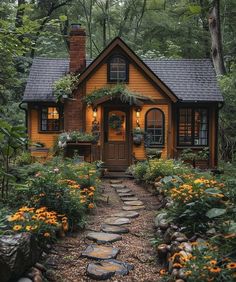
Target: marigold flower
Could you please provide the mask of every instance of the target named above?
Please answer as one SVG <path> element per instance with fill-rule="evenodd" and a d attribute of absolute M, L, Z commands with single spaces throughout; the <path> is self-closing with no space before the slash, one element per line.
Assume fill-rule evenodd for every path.
<path fill-rule="evenodd" d="M 94 204 L 92 203 L 91 202 L 88 206 L 89 209 L 93 209 L 94 208 Z"/>
<path fill-rule="evenodd" d="M 22 225 L 15 225 L 13 228 L 14 231 L 18 231 L 22 229 Z"/>
<path fill-rule="evenodd" d="M 26 231 L 31 231 L 32 227 L 33 226 L 28 225 L 25 227 Z"/>
<path fill-rule="evenodd" d="M 216 265 L 217 263 L 217 261 L 216 260 L 212 260 L 208 263 L 210 263 L 210 265 Z"/>
<path fill-rule="evenodd" d="M 165 275 L 166 274 L 166 270 L 164 269 L 162 269 L 159 271 L 160 275 Z"/>
<path fill-rule="evenodd" d="M 221 268 L 217 267 L 212 267 L 214 268 L 209 268 L 209 271 L 212 273 L 217 273 L 221 272 Z"/>
<path fill-rule="evenodd" d="M 183 267 L 182 264 L 178 263 L 174 263 L 173 266 L 175 268 L 182 268 Z"/>

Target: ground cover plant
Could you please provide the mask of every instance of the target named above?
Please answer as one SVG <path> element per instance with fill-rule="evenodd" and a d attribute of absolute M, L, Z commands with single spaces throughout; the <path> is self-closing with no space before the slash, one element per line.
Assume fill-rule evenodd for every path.
<path fill-rule="evenodd" d="M 228 164 L 225 168 L 225 173 L 221 175 L 214 175 L 210 172 L 206 171 L 200 171 L 187 166 L 181 162 L 172 160 L 159 160 L 156 159 L 144 162 L 140 162 L 132 166 L 130 170 L 136 179 L 144 183 L 153 185 L 157 194 L 162 196 L 166 205 L 162 213 L 158 214 L 160 221 L 161 229 L 158 235 L 162 234 L 163 238 L 157 237 L 154 241 L 161 249 L 168 248 L 166 260 L 168 267 L 161 269 L 160 273 L 162 277 L 163 281 L 174 281 L 179 278 L 189 281 L 235 281 L 236 257 L 235 249 L 236 245 L 235 199 L 235 190 L 234 169 Z M 175 238 L 168 241 L 168 233 L 172 228 L 166 229 L 172 224 L 176 229 L 176 224 L 181 232 L 177 235 L 184 238 L 177 238 L 181 241 L 176 243 Z M 169 246 L 165 245 L 167 239 Z M 186 242 L 188 242 L 186 251 Z"/>

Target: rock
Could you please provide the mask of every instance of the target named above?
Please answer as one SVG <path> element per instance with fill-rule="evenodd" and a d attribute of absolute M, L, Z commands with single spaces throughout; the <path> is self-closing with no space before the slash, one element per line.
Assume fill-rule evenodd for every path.
<path fill-rule="evenodd" d="M 45 266 L 37 262 L 34 267 L 38 269 L 43 272 L 47 272 L 45 271 L 47 270 Z"/>
<path fill-rule="evenodd" d="M 185 271 L 183 269 L 179 269 L 178 278 L 185 280 L 186 278 Z"/>
<path fill-rule="evenodd" d="M 180 242 L 188 241 L 188 239 L 184 233 L 178 232 L 174 232 L 172 236 L 171 235 L 171 240 L 175 240 L 179 242 Z M 179 240 L 177 240 L 178 237 Z"/>
<path fill-rule="evenodd" d="M 136 197 L 121 197 L 121 200 L 126 201 L 137 201 L 140 200 Z"/>
<path fill-rule="evenodd" d="M 164 220 L 161 220 L 159 224 L 159 228 L 162 230 L 166 230 L 169 226 L 169 222 L 167 220 L 163 219 Z"/>
<path fill-rule="evenodd" d="M 124 203 L 125 205 L 134 206 L 143 206 L 143 202 L 141 201 L 125 201 Z"/>
<path fill-rule="evenodd" d="M 23 277 L 18 280 L 16 281 L 19 282 L 32 282 L 32 280 L 26 277 Z"/>
<path fill-rule="evenodd" d="M 181 242 L 180 248 L 181 248 L 185 251 L 191 253 L 192 251 L 192 245 L 190 243 L 184 242 L 182 244 Z"/>
<path fill-rule="evenodd" d="M 178 279 L 176 280 L 174 281 L 176 282 L 186 282 L 182 279 Z"/>
<path fill-rule="evenodd" d="M 42 276 L 38 275 L 35 275 L 33 281 L 34 282 L 42 282 L 43 281 Z"/>
<path fill-rule="evenodd" d="M 110 180 L 110 184 L 120 184 L 124 181 L 121 180 Z"/>
<path fill-rule="evenodd" d="M 133 269 L 133 266 L 130 264 L 115 260 L 107 260 L 109 261 L 104 261 L 96 263 L 90 263 L 87 268 L 87 274 L 90 278 L 98 280 L 105 280 L 109 279 L 114 275 L 126 275 L 130 272 L 129 271 Z"/>
<path fill-rule="evenodd" d="M 41 251 L 40 250 L 34 236 L 29 233 L 19 233 L 15 235 L 2 235 L 0 239 L 0 264 L 1 282 L 3 282 L 11 280 L 15 280 L 20 277 L 23 273 L 37 262 L 40 256 Z"/>
<path fill-rule="evenodd" d="M 118 189 L 116 190 L 118 194 L 119 193 L 128 193 L 132 192 L 131 189 L 127 188 L 123 188 L 125 189 Z"/>
<path fill-rule="evenodd" d="M 87 234 L 86 237 L 87 238 L 91 240 L 96 241 L 98 243 L 110 243 L 115 242 L 123 239 L 122 238 L 120 235 L 116 234 L 111 234 L 103 232 L 91 232 Z"/>
<path fill-rule="evenodd" d="M 171 276 L 175 278 L 178 276 L 179 272 L 179 270 L 175 268 L 174 268 L 171 273 Z"/>
<path fill-rule="evenodd" d="M 157 227 L 158 228 L 160 224 L 161 221 L 167 218 L 167 213 L 159 213 L 155 218 L 154 223 L 155 227 Z"/>
<path fill-rule="evenodd" d="M 116 217 L 112 217 L 110 218 L 109 218 L 105 220 L 105 224 L 111 225 L 115 225 L 118 226 L 126 224 L 130 224 L 131 222 L 129 218 L 125 218 L 121 217 L 122 218 Z"/>
<path fill-rule="evenodd" d="M 115 214 L 114 214 L 111 216 L 118 217 L 133 218 L 135 218 L 139 216 L 139 213 L 134 211 L 122 211 L 120 212 L 119 212 Z"/>
<path fill-rule="evenodd" d="M 111 187 L 117 189 L 122 189 L 122 190 L 128 186 L 121 184 L 112 184 Z"/>
<path fill-rule="evenodd" d="M 116 226 L 104 224 L 101 226 L 101 230 L 104 232 L 119 234 L 124 234 L 129 232 L 129 229 L 125 227 L 121 226 Z"/>
<path fill-rule="evenodd" d="M 165 243 L 169 244 L 171 242 L 171 238 L 174 232 L 171 228 L 168 228 L 164 234 L 163 239 Z"/>
<path fill-rule="evenodd" d="M 180 245 L 180 243 L 175 241 L 171 243 L 170 251 L 172 255 L 175 253 L 177 253 L 181 250 Z"/>
<path fill-rule="evenodd" d="M 206 231 L 207 236 L 208 235 L 211 236 L 216 234 L 217 233 L 215 228 L 212 228 Z"/>
<path fill-rule="evenodd" d="M 116 258 L 116 257 L 120 251 L 118 248 L 116 248 L 108 246 L 90 245 L 89 245 L 84 252 L 82 252 L 81 256 L 97 260 L 104 260 Z"/>
<path fill-rule="evenodd" d="M 123 206 L 122 209 L 126 211 L 132 211 L 136 210 L 145 209 L 145 206 Z"/>
<path fill-rule="evenodd" d="M 120 197 L 132 197 L 136 195 L 132 192 L 127 193 L 121 192 L 119 193 L 118 193 Z"/>

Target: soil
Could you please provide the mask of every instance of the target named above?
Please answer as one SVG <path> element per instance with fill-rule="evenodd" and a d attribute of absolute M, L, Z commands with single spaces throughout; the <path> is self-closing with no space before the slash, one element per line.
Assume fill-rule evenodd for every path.
<path fill-rule="evenodd" d="M 132 264 L 134 267 L 127 276 L 114 276 L 110 279 L 105 281 L 114 281 L 118 282 L 122 281 L 133 282 L 137 281 L 142 282 L 161 281 L 159 274 L 160 266 L 157 260 L 155 248 L 150 242 L 154 236 L 154 218 L 157 210 L 160 205 L 158 198 L 144 188 L 134 182 L 134 180 L 127 179 L 123 179 L 123 184 L 132 190 L 137 198 L 143 202 L 146 208 L 138 211 L 139 217 L 131 219 L 132 224 L 122 225 L 128 228 L 130 232 L 126 234 L 122 234 L 122 240 L 112 243 L 112 246 L 120 249 L 117 260 Z M 88 217 L 88 221 L 85 230 L 65 237 L 55 243 L 46 259 L 46 266 L 49 270 L 47 272 L 47 277 L 50 282 L 67 282 L 71 281 L 75 282 L 92 281 L 96 281 L 86 276 L 86 270 L 89 263 L 94 261 L 90 259 L 80 257 L 82 252 L 93 242 L 86 238 L 86 234 L 90 231 L 100 231 L 101 226 L 107 218 L 122 210 L 123 203 L 114 188 L 111 188 L 109 180 L 103 180 L 102 197 L 104 198 L 98 202 L 97 206 Z"/>

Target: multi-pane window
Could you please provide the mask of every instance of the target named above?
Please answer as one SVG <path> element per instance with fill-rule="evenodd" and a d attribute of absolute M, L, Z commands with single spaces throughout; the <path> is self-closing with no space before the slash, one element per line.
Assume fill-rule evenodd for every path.
<path fill-rule="evenodd" d="M 125 59 L 121 57 L 114 57 L 109 60 L 108 77 L 109 75 L 108 80 L 111 82 L 127 82 L 128 80 L 128 67 L 127 63 Z"/>
<path fill-rule="evenodd" d="M 162 111 L 158 109 L 152 109 L 148 111 L 146 115 L 146 132 L 150 137 L 150 145 L 163 145 L 164 143 L 164 115 Z"/>
<path fill-rule="evenodd" d="M 59 131 L 60 129 L 60 112 L 58 107 L 43 107 L 41 110 L 41 131 Z"/>
<path fill-rule="evenodd" d="M 180 108 L 179 111 L 178 137 L 178 145 L 183 146 L 199 146 L 197 145 L 203 146 L 207 146 L 208 144 L 208 113 L 207 109 L 201 108 Z"/>

